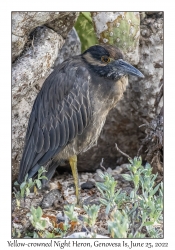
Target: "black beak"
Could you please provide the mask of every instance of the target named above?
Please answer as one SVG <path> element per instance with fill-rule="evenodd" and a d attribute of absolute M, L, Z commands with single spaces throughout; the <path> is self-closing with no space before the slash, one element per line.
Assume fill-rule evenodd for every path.
<path fill-rule="evenodd" d="M 130 64 L 126 62 L 121 59 L 118 60 L 114 62 L 116 68 L 117 66 L 117 70 L 123 74 L 128 74 L 136 76 L 143 78 L 144 78 L 144 75 L 137 69 Z"/>

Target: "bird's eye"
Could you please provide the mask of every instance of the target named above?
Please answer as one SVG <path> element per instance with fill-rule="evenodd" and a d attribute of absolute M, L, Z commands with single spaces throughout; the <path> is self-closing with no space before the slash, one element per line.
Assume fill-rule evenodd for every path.
<path fill-rule="evenodd" d="M 110 57 L 106 56 L 102 56 L 101 59 L 102 62 L 105 63 L 109 63 L 110 61 Z"/>

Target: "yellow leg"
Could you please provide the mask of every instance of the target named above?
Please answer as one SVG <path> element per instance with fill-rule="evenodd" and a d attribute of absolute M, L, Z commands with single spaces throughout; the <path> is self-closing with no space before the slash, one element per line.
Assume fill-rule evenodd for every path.
<path fill-rule="evenodd" d="M 75 186 L 76 195 L 77 199 L 77 203 L 79 204 L 80 200 L 79 189 L 80 191 L 79 184 L 78 174 L 77 167 L 77 156 L 75 155 L 71 157 L 70 156 L 69 161 L 71 168 L 74 180 Z"/>

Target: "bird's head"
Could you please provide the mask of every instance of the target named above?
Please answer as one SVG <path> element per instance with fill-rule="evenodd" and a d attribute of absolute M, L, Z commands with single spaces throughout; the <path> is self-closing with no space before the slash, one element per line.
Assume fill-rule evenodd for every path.
<path fill-rule="evenodd" d="M 132 75 L 144 78 L 144 75 L 137 69 L 125 61 L 123 60 L 123 56 L 121 51 L 116 47 L 112 45 L 94 45 L 85 51 L 82 55 L 82 56 L 85 61 L 93 71 L 97 74 L 102 77 L 105 77 L 109 79 L 116 80 L 120 79 L 122 76 L 127 75 Z"/>

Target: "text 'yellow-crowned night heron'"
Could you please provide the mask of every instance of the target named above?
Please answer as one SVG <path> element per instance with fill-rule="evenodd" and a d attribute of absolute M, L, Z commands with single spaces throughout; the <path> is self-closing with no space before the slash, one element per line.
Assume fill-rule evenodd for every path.
<path fill-rule="evenodd" d="M 77 200 L 79 203 L 79 190 L 77 166 L 77 155 L 82 152 L 86 151 L 93 146 L 98 138 L 104 124 L 109 111 L 114 107 L 121 98 L 128 82 L 128 74 L 137 76 L 142 78 L 144 77 L 140 71 L 123 60 L 123 56 L 121 52 L 117 47 L 110 45 L 96 45 L 91 47 L 82 54 L 77 56 L 72 57 L 66 60 L 51 73 L 45 81 L 40 91 L 37 96 L 32 109 L 28 125 L 26 136 L 25 145 L 20 166 L 18 181 L 20 184 L 23 180 L 28 172 L 28 178 L 34 177 L 41 166 L 47 165 L 47 170 L 46 177 L 50 180 L 59 164 L 63 160 L 69 160 L 75 183 Z"/>

